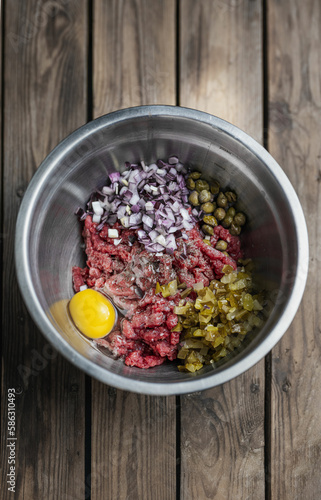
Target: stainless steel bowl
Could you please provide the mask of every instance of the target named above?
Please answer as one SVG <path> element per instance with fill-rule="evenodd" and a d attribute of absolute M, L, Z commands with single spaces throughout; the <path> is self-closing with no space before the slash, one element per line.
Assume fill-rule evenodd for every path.
<path fill-rule="evenodd" d="M 223 383 L 244 372 L 266 355 L 282 336 L 294 318 L 304 291 L 308 266 L 308 239 L 305 219 L 298 199 L 286 175 L 266 150 L 238 128 L 214 116 L 191 109 L 168 106 L 144 106 L 123 110 L 101 117 L 78 129 L 56 147 L 43 162 L 32 179 L 23 199 L 16 226 L 16 266 L 19 284 L 26 304 L 35 322 L 51 344 L 69 360 L 90 375 L 111 386 L 140 393 L 158 395 L 180 394 L 203 390 Z M 74 213 L 77 206 L 84 206 L 93 189 L 104 184 L 107 174 L 116 169 L 123 170 L 125 161 L 139 161 L 152 162 L 159 158 L 166 159 L 171 155 L 177 155 L 181 161 L 201 168 L 205 176 L 218 180 L 238 193 L 240 208 L 246 212 L 249 221 L 243 239 L 246 255 L 253 258 L 256 264 L 256 278 L 261 286 L 269 290 L 269 313 L 263 328 L 248 336 L 242 347 L 214 368 L 209 365 L 196 374 L 180 373 L 171 363 L 146 370 L 129 367 L 96 349 L 89 340 L 78 333 L 68 317 L 66 304 L 73 294 L 71 272 L 72 265 L 85 265 L 79 224 Z"/>

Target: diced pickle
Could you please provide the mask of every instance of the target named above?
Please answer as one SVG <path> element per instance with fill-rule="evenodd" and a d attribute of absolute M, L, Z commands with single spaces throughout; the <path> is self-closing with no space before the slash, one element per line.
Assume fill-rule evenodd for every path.
<path fill-rule="evenodd" d="M 180 323 L 179 322 L 176 326 L 171 329 L 171 331 L 175 332 L 179 332 L 183 330 L 183 325 Z"/>
<path fill-rule="evenodd" d="M 177 280 L 175 279 L 167 284 L 162 286 L 157 282 L 156 289 L 155 287 L 155 292 L 156 294 L 161 292 L 164 298 L 171 296 L 176 294 L 177 290 Z"/>
<path fill-rule="evenodd" d="M 204 337 L 205 333 L 205 331 L 201 329 L 197 328 L 199 329 L 197 329 L 193 332 L 193 336 L 196 337 Z"/>
<path fill-rule="evenodd" d="M 224 338 L 221 336 L 220 336 L 216 338 L 213 343 L 213 347 L 215 348 L 222 344 L 224 342 Z"/>
<path fill-rule="evenodd" d="M 242 289 L 246 287 L 246 281 L 245 279 L 241 279 L 233 283 L 229 284 L 229 289 L 233 291 Z"/>
<path fill-rule="evenodd" d="M 181 348 L 183 349 L 180 349 L 177 355 L 177 358 L 180 359 L 185 359 L 187 356 L 189 352 L 189 350 L 185 348 Z"/>
<path fill-rule="evenodd" d="M 239 346 L 247 333 L 256 327 L 263 326 L 263 315 L 259 312 L 263 309 L 264 293 L 253 295 L 251 271 L 248 267 L 251 263 L 245 261 L 247 265 L 246 270 L 244 267 L 236 271 L 230 266 L 225 265 L 223 269 L 224 275 L 220 280 L 212 280 L 209 287 L 194 287 L 194 291 L 197 295 L 196 300 L 185 299 L 180 301 L 178 306 L 174 306 L 174 311 L 179 317 L 179 325 L 182 325 L 181 348 L 178 353 L 178 358 L 184 362 L 179 368 L 180 371 L 196 372 L 205 364 L 215 363 Z M 181 291 L 181 296 L 187 291 Z"/>
<path fill-rule="evenodd" d="M 196 371 L 200 370 L 203 366 L 204 365 L 200 362 L 197 362 L 192 364 L 190 363 L 186 363 L 185 368 L 190 372 L 194 373 Z"/>
<path fill-rule="evenodd" d="M 228 283 L 234 283 L 237 279 L 237 273 L 234 271 L 224 275 L 221 279 L 221 282 L 225 284 Z"/>
<path fill-rule="evenodd" d="M 252 296 L 248 293 L 246 293 L 243 299 L 243 307 L 248 311 L 252 311 L 253 309 L 253 300 Z"/>

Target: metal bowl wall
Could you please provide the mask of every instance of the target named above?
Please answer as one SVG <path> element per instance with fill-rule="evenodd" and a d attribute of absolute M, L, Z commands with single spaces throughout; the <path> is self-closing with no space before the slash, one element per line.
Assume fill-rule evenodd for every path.
<path fill-rule="evenodd" d="M 26 304 L 34 320 L 45 336 L 66 358 L 92 376 L 109 385 L 136 392 L 157 395 L 179 394 L 202 390 L 225 382 L 247 370 L 269 352 L 290 325 L 301 300 L 307 275 L 308 257 L 308 241 L 305 221 L 299 201 L 289 181 L 282 170 L 265 149 L 236 127 L 214 116 L 191 109 L 167 106 L 143 106 L 123 110 L 99 118 L 77 130 L 55 148 L 38 169 L 31 182 L 22 202 L 16 228 L 16 266 L 19 283 Z M 80 226 L 74 213 L 78 206 L 84 206 L 92 191 L 104 184 L 108 173 L 125 168 L 123 163 L 144 160 L 146 164 L 159 158 L 166 159 L 171 155 L 179 156 L 180 161 L 201 169 L 207 179 L 218 179 L 223 187 L 227 186 L 238 193 L 238 207 L 247 214 L 248 222 L 242 241 L 246 256 L 254 259 L 256 266 L 256 277 L 261 287 L 269 290 L 269 313 L 263 328 L 247 337 L 242 347 L 215 367 L 209 366 L 194 374 L 178 372 L 176 365 L 170 362 L 148 370 L 130 367 L 95 348 L 93 343 L 78 333 L 68 317 L 66 305 L 73 294 L 71 272 L 72 265 L 84 266 L 85 261 Z"/>

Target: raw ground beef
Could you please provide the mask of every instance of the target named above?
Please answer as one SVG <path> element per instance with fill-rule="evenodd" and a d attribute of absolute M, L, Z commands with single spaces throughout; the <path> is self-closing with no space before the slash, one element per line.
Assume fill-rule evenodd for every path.
<path fill-rule="evenodd" d="M 211 245 L 205 244 L 197 225 L 191 230 L 185 232 L 187 240 L 180 238 L 176 240 L 177 250 L 171 255 L 164 253 L 149 253 L 133 236 L 137 231 L 125 229 L 118 222 L 111 227 L 118 230 L 120 243 L 116 246 L 114 239 L 108 237 L 108 229 L 106 225 L 98 232 L 96 223 L 92 223 L 92 218 L 89 214 L 84 221 L 83 236 L 86 246 L 87 268 L 74 267 L 72 271 L 75 292 L 78 292 L 83 285 L 100 290 L 112 299 L 114 303 L 124 314 L 119 330 L 114 331 L 106 337 L 96 341 L 98 345 L 106 347 L 116 355 L 123 357 L 127 365 L 147 368 L 162 364 L 166 359 L 175 360 L 177 353 L 180 333 L 174 331 L 179 319 L 173 311 L 180 299 L 180 294 L 166 298 L 159 294 L 155 295 L 156 284 L 164 285 L 177 278 L 189 287 L 201 281 L 205 287 L 209 285 L 211 280 L 222 278 L 222 267 L 227 264 L 236 269 L 236 261 L 241 258 L 240 241 L 237 236 L 231 236 L 228 230 L 220 226 L 214 227 L 214 234 L 211 238 Z M 227 251 L 229 256 L 215 249 L 215 245 L 220 238 L 228 243 Z"/>

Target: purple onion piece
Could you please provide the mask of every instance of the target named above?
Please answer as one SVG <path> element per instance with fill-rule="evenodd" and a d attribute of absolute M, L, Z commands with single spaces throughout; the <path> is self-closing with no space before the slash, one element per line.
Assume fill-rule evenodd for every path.
<path fill-rule="evenodd" d="M 109 186 L 104 186 L 102 189 L 102 193 L 104 193 L 106 195 L 110 195 L 114 193 L 113 188 Z"/>
<path fill-rule="evenodd" d="M 179 160 L 176 156 L 171 156 L 168 160 L 168 163 L 171 165 L 176 164 L 180 161 Z"/>
<path fill-rule="evenodd" d="M 111 214 L 110 216 L 109 214 L 108 220 L 108 224 L 110 225 L 114 225 L 117 221 L 117 214 Z"/>
<path fill-rule="evenodd" d="M 152 217 L 151 219 L 151 217 L 144 214 L 142 217 L 142 220 L 145 225 L 150 228 L 152 228 L 154 224 L 154 221 Z"/>
<path fill-rule="evenodd" d="M 98 227 L 103 227 L 105 223 L 113 225 L 117 220 L 121 220 L 122 225 L 131 229 L 138 229 L 137 238 L 151 252 L 165 252 L 172 254 L 176 248 L 176 239 L 187 236 L 182 231 L 190 230 L 199 218 L 199 211 L 194 209 L 192 214 L 186 210 L 189 206 L 188 201 L 189 191 L 186 187 L 184 174 L 185 168 L 178 160 L 177 156 L 170 156 L 168 163 L 161 160 L 147 166 L 143 161 L 139 164 L 126 162 L 126 170 L 121 173 L 117 172 L 110 173 L 106 184 L 102 190 L 92 194 L 88 203 L 87 213 L 79 211 L 79 216 L 85 218 L 92 209 L 92 201 L 102 200 L 104 212 Z M 161 235 L 160 242 L 153 241 Z"/>
<path fill-rule="evenodd" d="M 118 182 L 120 178 L 120 172 L 111 172 L 113 173 L 109 174 L 109 178 L 112 183 Z"/>
<path fill-rule="evenodd" d="M 101 222 L 96 228 L 96 229 L 98 232 L 102 230 L 105 224 L 103 223 L 105 222 Z"/>
<path fill-rule="evenodd" d="M 137 213 L 135 213 L 130 215 L 129 220 L 130 227 L 134 225 L 139 225 L 142 221 L 143 216 L 141 212 Z"/>
<path fill-rule="evenodd" d="M 140 205 L 138 204 L 136 204 L 131 207 L 131 211 L 134 213 L 139 213 L 141 209 Z"/>

